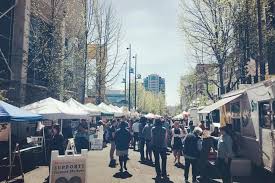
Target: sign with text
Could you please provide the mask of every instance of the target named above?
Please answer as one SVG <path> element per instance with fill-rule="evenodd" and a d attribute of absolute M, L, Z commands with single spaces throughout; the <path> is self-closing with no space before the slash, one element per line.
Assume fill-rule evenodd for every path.
<path fill-rule="evenodd" d="M 81 154 L 78 154 L 68 155 L 67 156 L 68 152 L 67 150 L 66 155 L 60 155 L 59 156 L 58 151 L 52 151 L 51 165 L 50 170 L 50 183 L 87 183 L 86 179 L 87 173 L 87 152 L 89 152 L 85 149 L 82 149 Z"/>
<path fill-rule="evenodd" d="M 102 150 L 103 148 L 103 139 L 95 138 L 91 138 L 90 141 L 90 149 L 93 150 Z"/>
<path fill-rule="evenodd" d="M 0 123 L 0 141 L 8 141 L 9 138 L 10 124 L 6 123 Z"/>

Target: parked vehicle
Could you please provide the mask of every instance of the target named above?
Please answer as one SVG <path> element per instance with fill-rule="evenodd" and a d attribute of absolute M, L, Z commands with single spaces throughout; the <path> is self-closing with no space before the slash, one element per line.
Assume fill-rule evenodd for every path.
<path fill-rule="evenodd" d="M 240 136 L 240 149 L 239 156 L 245 159 L 249 159 L 254 164 L 275 173 L 275 102 L 275 80 L 268 80 L 252 85 L 247 86 L 245 89 L 235 91 L 225 94 L 222 99 L 211 105 L 206 107 L 198 112 L 201 114 L 210 114 L 211 121 L 213 121 L 213 113 L 218 113 L 214 116 L 219 116 L 220 125 L 224 125 L 228 123 L 232 124 L 232 129 L 236 135 Z"/>

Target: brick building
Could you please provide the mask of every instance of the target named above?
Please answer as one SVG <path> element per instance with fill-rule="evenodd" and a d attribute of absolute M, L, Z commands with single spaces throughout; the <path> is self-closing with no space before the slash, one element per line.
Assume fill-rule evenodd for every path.
<path fill-rule="evenodd" d="M 85 1 L 79 0 L 68 1 L 64 0 L 59 1 L 55 0 L 1 0 L 0 12 L 7 12 L 0 20 L 0 48 L 3 54 L 0 54 L 0 90 L 5 90 L 9 102 L 19 106 L 26 104 L 51 96 L 62 100 L 71 97 L 81 99 L 84 91 L 84 66 L 85 46 L 86 42 L 85 35 Z"/>

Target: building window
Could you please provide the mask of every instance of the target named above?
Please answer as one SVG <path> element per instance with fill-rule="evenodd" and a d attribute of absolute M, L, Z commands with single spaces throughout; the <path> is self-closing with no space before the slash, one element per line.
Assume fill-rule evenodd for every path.
<path fill-rule="evenodd" d="M 51 40 L 51 26 L 43 20 L 41 18 L 31 15 L 30 20 L 30 26 L 29 47 L 28 67 L 27 82 L 31 83 L 36 85 L 47 86 L 49 81 L 49 77 L 48 76 L 49 72 L 49 68 L 51 63 L 50 54 L 51 56 L 51 49 L 52 45 Z"/>
<path fill-rule="evenodd" d="M 270 129 L 271 127 L 271 114 L 270 116 L 271 111 L 271 107 L 269 102 L 261 102 L 263 103 L 259 103 L 259 119 L 260 127 Z"/>

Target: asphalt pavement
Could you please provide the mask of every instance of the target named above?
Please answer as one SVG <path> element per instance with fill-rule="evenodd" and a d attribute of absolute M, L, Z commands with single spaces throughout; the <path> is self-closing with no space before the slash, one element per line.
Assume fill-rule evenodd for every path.
<path fill-rule="evenodd" d="M 115 168 L 108 167 L 109 161 L 109 146 L 101 151 L 91 151 L 88 153 L 87 170 L 87 183 L 183 183 L 184 179 L 183 175 L 184 171 L 182 166 L 179 167 L 174 165 L 174 158 L 172 154 L 168 155 L 167 170 L 169 176 L 169 180 L 156 180 L 155 177 L 156 176 L 154 166 L 150 165 L 143 164 L 139 162 L 139 153 L 135 151 L 131 150 L 129 152 L 128 171 L 123 173 L 119 173 L 119 168 L 118 164 Z M 25 183 L 43 183 L 48 176 L 48 167 L 44 166 L 41 166 L 25 174 Z M 238 179 L 234 180 L 234 182 L 247 183 L 272 183 L 273 180 L 268 177 L 261 176 L 254 174 L 253 177 Z M 221 182 L 221 180 L 209 181 L 215 183 Z M 21 181 L 13 181 L 13 183 L 18 183 Z M 191 174 L 190 176 L 190 182 L 191 180 Z M 183 156 L 182 161 L 183 163 Z"/>

